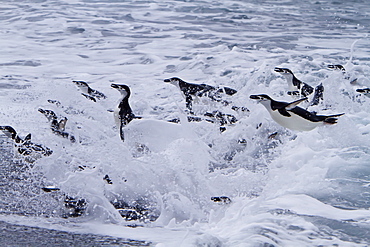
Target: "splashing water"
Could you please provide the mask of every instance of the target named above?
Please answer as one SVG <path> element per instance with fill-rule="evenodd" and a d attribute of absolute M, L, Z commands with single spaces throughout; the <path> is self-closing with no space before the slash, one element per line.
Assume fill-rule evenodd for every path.
<path fill-rule="evenodd" d="M 357 93 L 355 89 L 369 87 L 370 66 L 368 57 L 369 7 L 366 1 L 284 1 L 277 3 L 269 1 L 91 1 L 20 1 L 5 3 L 1 6 L 2 41 L 0 95 L 0 125 L 12 125 L 21 137 L 32 134 L 32 141 L 50 148 L 54 154 L 28 162 L 14 150 L 12 140 L 0 134 L 1 185 L 1 220 L 11 223 L 81 233 L 96 234 L 147 241 L 139 243 L 161 246 L 362 246 L 369 242 L 370 171 L 369 166 L 369 98 Z M 287 93 L 287 82 L 273 70 L 276 66 L 290 68 L 300 80 L 314 87 L 322 82 L 325 88 L 323 104 L 309 109 L 325 115 L 344 113 L 335 125 L 319 127 L 309 132 L 294 132 L 283 128 L 272 120 L 263 106 L 249 99 L 249 95 L 263 93 L 282 101 L 294 101 Z M 163 79 L 177 76 L 189 82 L 232 87 L 239 91 L 226 99 L 232 104 L 224 105 L 199 98 L 194 104 L 194 112 L 203 117 L 202 113 L 217 111 L 234 116 L 239 120 L 221 133 L 219 124 L 206 121 L 186 122 L 185 101 L 177 88 L 165 83 Z M 132 121 L 125 130 L 127 142 L 122 143 L 115 125 L 112 111 L 121 95 L 109 87 L 111 83 L 130 85 L 132 93 L 130 103 L 135 114 L 144 117 Z M 53 110 L 59 118 L 67 117 L 65 131 L 77 138 L 74 143 L 51 132 L 49 121 L 38 112 L 39 108 Z M 108 97 L 95 102 L 83 97 L 71 80 L 82 80 Z M 328 64 L 343 64 L 346 72 L 326 69 Z M 216 203 L 210 198 L 224 196 L 231 199 L 231 203 Z M 246 107 L 249 111 L 232 111 L 231 106 Z M 41 189 L 49 186 L 60 190 L 49 192 Z M 176 124 L 167 121 L 175 118 L 181 121 Z M 67 195 L 71 199 L 65 207 Z M 75 215 L 77 208 L 81 214 Z"/>

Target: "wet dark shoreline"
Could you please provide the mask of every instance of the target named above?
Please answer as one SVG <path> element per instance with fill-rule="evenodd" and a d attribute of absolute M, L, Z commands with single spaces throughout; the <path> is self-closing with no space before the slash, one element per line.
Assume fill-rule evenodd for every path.
<path fill-rule="evenodd" d="M 82 234 L 72 233 L 65 231 L 54 230 L 42 228 L 26 226 L 8 223 L 0 220 L 0 246 L 22 246 L 153 246 L 150 242 L 128 239 L 116 238 L 109 236 L 86 234 Z"/>

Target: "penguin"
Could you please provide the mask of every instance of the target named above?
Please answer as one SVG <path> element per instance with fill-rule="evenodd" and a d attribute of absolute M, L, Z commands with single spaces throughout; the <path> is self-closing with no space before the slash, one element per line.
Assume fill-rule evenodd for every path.
<path fill-rule="evenodd" d="M 276 67 L 273 71 L 280 73 L 286 78 L 288 85 L 288 94 L 291 95 L 303 95 L 301 96 L 306 97 L 309 95 L 313 93 L 314 89 L 313 87 L 303 82 L 298 79 L 297 78 L 290 69 L 284 68 L 280 68 Z"/>
<path fill-rule="evenodd" d="M 328 65 L 327 67 L 330 69 L 337 70 L 345 72 L 345 70 L 344 66 L 340 65 L 341 64 L 338 64 L 334 65 Z"/>
<path fill-rule="evenodd" d="M 44 115 L 48 120 L 50 123 L 52 132 L 57 135 L 68 139 L 73 143 L 76 141 L 75 137 L 66 132 L 65 131 L 65 126 L 67 122 L 68 118 L 64 117 L 59 121 L 57 115 L 51 110 L 45 110 L 41 108 L 39 108 L 38 111 Z"/>
<path fill-rule="evenodd" d="M 91 88 L 86 82 L 82 81 L 71 81 L 77 85 L 77 86 L 82 92 L 81 94 L 88 99 L 92 100 L 95 103 L 97 98 L 98 100 L 107 98 L 104 94 L 98 91 Z"/>
<path fill-rule="evenodd" d="M 18 136 L 18 135 L 14 128 L 10 126 L 0 126 L 0 130 L 2 130 L 2 131 L 8 138 L 12 139 L 15 143 L 16 144 L 21 144 L 25 141 L 27 141 L 31 139 L 31 135 L 30 133 L 26 136 L 24 140 Z"/>
<path fill-rule="evenodd" d="M 123 127 L 124 127 L 134 119 L 141 119 L 141 117 L 135 116 L 129 104 L 129 98 L 131 94 L 131 90 L 130 89 L 127 85 L 121 84 L 111 84 L 111 87 L 116 89 L 120 92 L 122 97 L 120 100 L 120 102 L 117 107 L 114 111 L 114 116 L 116 124 L 120 131 L 120 136 L 122 141 L 124 141 L 125 140 L 123 131 Z"/>
<path fill-rule="evenodd" d="M 13 127 L 9 126 L 0 126 L 0 130 L 8 137 L 14 141 L 14 145 L 18 153 L 24 156 L 30 156 L 34 155 L 35 157 L 30 158 L 26 161 L 28 161 L 32 163 L 38 158 L 33 154 L 38 154 L 44 156 L 50 156 L 53 152 L 52 150 L 39 144 L 36 144 L 31 141 L 31 134 L 29 134 L 23 139 L 19 137 L 19 136 Z"/>
<path fill-rule="evenodd" d="M 362 89 L 356 89 L 356 92 L 358 92 L 368 97 L 370 97 L 370 88 L 364 88 Z"/>
<path fill-rule="evenodd" d="M 130 88 L 126 85 L 112 84 L 111 87 L 116 89 L 120 92 L 122 96 L 118 105 L 114 112 L 114 116 L 117 127 L 119 128 L 121 140 L 127 144 L 133 152 L 134 156 L 142 155 L 151 152 L 161 152 L 174 141 L 179 139 L 192 137 L 192 133 L 189 133 L 183 125 L 176 123 L 180 122 L 175 120 L 169 121 L 159 120 L 141 117 L 134 114 L 129 104 L 129 98 L 131 94 Z"/>
<path fill-rule="evenodd" d="M 344 115 L 344 113 L 332 115 L 324 116 L 326 115 L 318 115 L 314 112 L 310 112 L 298 106 L 298 104 L 308 99 L 307 98 L 303 98 L 289 103 L 285 102 L 276 101 L 271 98 L 265 94 L 261 94 L 259 95 L 251 95 L 250 98 L 256 100 L 264 105 L 275 122 L 286 128 L 293 130 L 302 131 L 308 131 L 312 130 L 317 127 L 324 124 L 333 124 L 337 123 L 337 117 Z"/>
<path fill-rule="evenodd" d="M 186 108 L 192 113 L 192 106 L 193 96 L 200 97 L 204 96 L 209 98 L 213 101 L 220 102 L 226 105 L 230 104 L 231 102 L 222 99 L 222 94 L 225 94 L 231 96 L 238 92 L 237 90 L 227 87 L 222 87 L 220 88 L 205 84 L 198 84 L 190 83 L 186 82 L 179 78 L 175 77 L 169 79 L 165 79 L 164 82 L 174 85 L 180 89 L 184 96 L 186 101 Z"/>
<path fill-rule="evenodd" d="M 339 64 L 334 64 L 336 65 L 328 65 L 327 67 L 330 69 L 337 71 L 341 71 L 344 77 L 344 79 L 349 80 L 350 80 L 350 84 L 353 85 L 357 83 L 357 78 L 355 78 L 351 80 L 351 76 L 347 73 L 345 68 L 344 66 Z"/>
<path fill-rule="evenodd" d="M 107 184 L 113 184 L 113 183 L 108 174 L 106 174 L 103 178 L 103 180 L 107 182 Z"/>

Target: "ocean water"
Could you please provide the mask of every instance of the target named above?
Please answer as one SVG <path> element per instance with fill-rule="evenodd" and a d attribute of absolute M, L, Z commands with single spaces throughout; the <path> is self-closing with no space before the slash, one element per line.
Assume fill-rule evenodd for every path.
<path fill-rule="evenodd" d="M 0 126 L 11 125 L 23 139 L 30 132 L 33 142 L 49 148 L 54 152 L 48 156 L 21 156 L 14 148 L 14 143 L 4 134 L 0 134 L 1 185 L 0 190 L 0 219 L 7 245 L 48 243 L 48 239 L 59 238 L 66 245 L 71 244 L 70 239 L 61 237 L 68 233 L 76 235 L 74 245 L 86 245 L 94 235 L 94 245 L 178 246 L 369 246 L 370 239 L 370 98 L 355 92 L 359 88 L 370 87 L 370 15 L 370 6 L 366 0 L 297 1 L 186 0 L 180 1 L 50 0 L 18 1 L 2 1 L 0 21 Z M 336 125 L 322 126 L 308 132 L 289 131 L 273 121 L 264 107 L 249 98 L 251 94 L 267 94 L 279 101 L 294 101 L 286 92 L 288 86 L 284 78 L 274 71 L 275 67 L 290 68 L 299 79 L 312 86 L 322 83 L 325 87 L 324 100 L 319 106 L 308 108 L 324 115 L 343 113 Z M 246 107 L 249 111 L 233 111 L 230 106 L 199 99 L 194 105 L 194 111 L 198 116 L 216 110 L 233 115 L 239 120 L 221 133 L 218 124 L 205 121 L 187 123 L 184 99 L 177 88 L 162 80 L 177 76 L 188 82 L 225 86 L 239 90 L 236 94 L 227 98 L 233 106 Z M 110 83 L 129 85 L 132 92 L 130 103 L 135 114 L 144 118 L 130 123 L 125 130 L 128 139 L 122 143 L 111 111 L 117 106 L 120 96 Z M 75 137 L 75 142 L 52 133 L 48 120 L 39 112 L 39 108 L 53 110 L 59 118 L 69 118 L 64 130 Z M 82 96 L 72 80 L 86 81 L 94 89 L 108 97 L 94 102 Z M 80 203 L 80 215 L 72 207 L 66 207 L 66 196 Z M 225 204 L 215 203 L 210 197 L 228 196 L 232 202 Z M 328 69 L 329 64 L 342 64 L 346 69 L 345 73 Z M 49 192 L 41 189 L 51 185 L 60 190 Z M 178 124 L 167 122 L 176 118 L 181 120 Z M 111 184 L 103 179 L 108 174 Z M 41 239 L 27 236 L 42 235 Z"/>

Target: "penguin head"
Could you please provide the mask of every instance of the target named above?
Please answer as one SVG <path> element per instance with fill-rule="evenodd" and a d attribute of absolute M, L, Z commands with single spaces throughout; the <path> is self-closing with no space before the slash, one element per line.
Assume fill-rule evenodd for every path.
<path fill-rule="evenodd" d="M 179 84 L 182 80 L 180 78 L 174 77 L 172 78 L 163 80 L 165 81 L 163 82 L 169 83 L 178 87 L 179 87 Z"/>
<path fill-rule="evenodd" d="M 38 111 L 44 115 L 49 121 L 55 120 L 57 119 L 57 115 L 53 112 L 55 111 L 49 110 L 45 110 L 41 108 L 39 108 Z"/>
<path fill-rule="evenodd" d="M 345 69 L 342 65 L 338 64 L 334 65 L 328 65 L 327 67 L 330 69 L 336 70 L 345 71 Z"/>
<path fill-rule="evenodd" d="M 71 81 L 78 86 L 80 88 L 88 88 L 89 87 L 87 83 L 83 81 Z"/>
<path fill-rule="evenodd" d="M 2 130 L 5 135 L 10 138 L 14 140 L 15 140 L 15 139 L 17 135 L 17 133 L 13 127 L 9 126 L 0 126 L 0 130 Z"/>
<path fill-rule="evenodd" d="M 293 80 L 294 75 L 292 71 L 290 69 L 284 68 L 277 68 L 277 66 L 274 70 L 274 71 L 279 73 L 283 75 L 286 79 L 288 82 Z"/>
<path fill-rule="evenodd" d="M 279 68 L 277 67 L 273 70 L 276 72 L 283 74 L 289 74 L 293 75 L 293 73 L 290 69 L 286 68 Z"/>
<path fill-rule="evenodd" d="M 370 92 L 370 88 L 365 88 L 361 89 L 356 89 L 356 93 L 357 92 L 365 94 L 369 94 Z"/>
<path fill-rule="evenodd" d="M 130 89 L 127 85 L 121 84 L 111 84 L 111 87 L 117 89 L 123 96 L 123 98 L 129 97 L 131 93 L 130 90 Z"/>
<path fill-rule="evenodd" d="M 250 99 L 251 99 L 257 100 L 257 102 L 263 104 L 265 106 L 267 106 L 271 104 L 272 98 L 265 94 L 261 94 L 257 95 L 250 95 Z"/>

